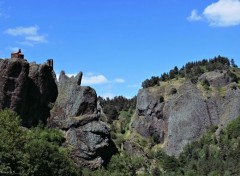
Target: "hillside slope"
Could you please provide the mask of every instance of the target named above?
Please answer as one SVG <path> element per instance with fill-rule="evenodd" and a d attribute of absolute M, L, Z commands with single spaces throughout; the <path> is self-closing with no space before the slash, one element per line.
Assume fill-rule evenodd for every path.
<path fill-rule="evenodd" d="M 156 143 L 160 145 L 165 150 L 167 154 L 178 156 L 182 151 L 184 146 L 190 142 L 197 139 L 212 126 L 218 126 L 219 130 L 227 125 L 229 121 L 237 118 L 240 113 L 240 91 L 238 83 L 240 69 L 224 65 L 221 69 L 213 69 L 213 71 L 205 71 L 200 74 L 191 76 L 187 75 L 183 78 L 176 76 L 172 79 L 165 81 L 161 81 L 155 86 L 145 88 L 140 90 L 137 97 L 137 102 L 136 113 L 132 120 L 131 130 L 134 137 L 135 132 L 146 138 L 153 137 Z"/>

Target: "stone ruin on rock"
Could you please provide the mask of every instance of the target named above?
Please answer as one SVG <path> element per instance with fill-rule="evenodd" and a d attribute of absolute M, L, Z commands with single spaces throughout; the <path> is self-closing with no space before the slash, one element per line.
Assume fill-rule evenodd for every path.
<path fill-rule="evenodd" d="M 11 109 L 18 113 L 22 120 L 22 125 L 26 127 L 31 127 L 37 125 L 40 120 L 45 124 L 50 116 L 50 111 L 51 107 L 50 105 L 54 103 L 57 97 L 58 93 L 55 74 L 53 71 L 53 61 L 48 61 L 43 64 L 30 63 L 25 59 L 23 54 L 19 48 L 19 52 L 13 52 L 10 59 L 0 59 L 0 109 L 10 108 Z"/>
<path fill-rule="evenodd" d="M 64 146 L 72 148 L 72 157 L 79 167 L 87 167 L 91 169 L 95 169 L 107 163 L 113 154 L 117 152 L 116 148 L 110 137 L 110 127 L 99 119 L 100 115 L 97 109 L 97 94 L 93 88 L 86 86 L 81 86 L 82 72 L 81 72 L 75 77 L 70 78 L 62 71 L 60 75 L 59 81 L 58 83 L 53 68 L 53 61 L 51 58 L 42 64 L 30 63 L 25 59 L 23 54 L 20 49 L 18 52 L 13 52 L 10 59 L 0 59 L 0 109 L 10 108 L 11 109 L 18 113 L 22 120 L 22 125 L 25 127 L 29 127 L 36 126 L 41 121 L 52 128 L 57 128 L 64 133 L 66 140 Z"/>
<path fill-rule="evenodd" d="M 12 60 L 13 58 L 24 59 L 24 55 L 21 51 L 21 49 L 19 49 L 18 52 L 12 52 L 11 55 Z"/>

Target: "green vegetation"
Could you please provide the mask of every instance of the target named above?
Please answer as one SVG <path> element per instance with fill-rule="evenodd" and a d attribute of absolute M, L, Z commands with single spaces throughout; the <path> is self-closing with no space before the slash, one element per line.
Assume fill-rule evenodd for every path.
<path fill-rule="evenodd" d="M 18 116 L 13 112 L 9 110 L 5 110 L 0 112 L 0 134 L 1 138 L 0 143 L 0 175 L 21 175 L 25 176 L 32 175 L 40 175 L 44 176 L 51 175 L 57 175 L 61 176 L 70 175 L 78 175 L 81 173 L 79 169 L 75 167 L 74 163 L 70 158 L 69 151 L 61 146 L 64 141 L 63 135 L 60 131 L 53 129 L 49 129 L 45 128 L 41 125 L 35 128 L 29 129 L 25 129 L 20 126 L 20 120 Z"/>
<path fill-rule="evenodd" d="M 207 59 L 203 59 L 202 61 L 193 62 L 189 62 L 184 66 L 180 69 L 176 66 L 167 73 L 163 73 L 160 77 L 156 76 L 152 76 L 151 79 L 147 79 L 142 83 L 142 87 L 145 88 L 151 87 L 158 86 L 160 85 L 160 81 L 164 81 L 162 82 L 168 81 L 174 79 L 184 78 L 189 79 L 195 84 L 198 82 L 198 77 L 204 73 L 216 70 L 228 70 L 233 82 L 237 82 L 239 78 L 236 77 L 236 75 L 229 71 L 231 65 L 233 68 L 237 68 L 237 66 L 234 61 L 233 58 L 230 62 L 228 58 L 220 56 L 219 56 L 208 60 Z"/>
<path fill-rule="evenodd" d="M 178 158 L 165 154 L 160 148 L 154 149 L 149 150 L 146 156 L 137 156 L 130 153 L 122 152 L 120 154 L 113 156 L 107 168 L 98 170 L 93 172 L 86 170 L 83 171 L 84 175 L 91 176 L 99 175 L 104 176 L 106 175 L 121 176 L 147 175 L 158 176 L 162 175 L 167 176 L 173 175 L 201 176 L 205 175 L 214 176 L 219 176 L 223 175 L 227 176 L 234 175 L 238 175 L 240 171 L 240 117 L 230 122 L 226 129 L 220 130 L 219 134 L 215 134 L 218 127 L 212 126 L 207 133 L 203 135 L 200 139 L 189 144 L 185 147 L 183 151 Z"/>
<path fill-rule="evenodd" d="M 87 169 L 83 170 L 83 175 L 86 176 L 126 176 L 143 175 L 141 176 L 147 175 L 145 176 L 149 175 L 149 171 L 148 173 L 147 169 L 149 166 L 147 162 L 145 161 L 143 157 L 138 156 L 134 156 L 129 153 L 122 152 L 120 155 L 118 154 L 112 157 L 111 161 L 105 169 L 100 169 L 93 172 L 88 170 Z"/>
<path fill-rule="evenodd" d="M 101 98 L 103 97 L 98 97 L 99 102 L 100 100 L 100 104 L 103 108 L 103 111 L 106 115 L 108 119 L 107 118 L 108 123 L 112 124 L 113 120 L 116 120 L 118 117 L 121 111 L 128 111 L 129 109 L 134 110 L 136 107 L 136 100 L 137 100 L 136 96 L 131 99 L 128 99 L 122 96 L 117 96 L 112 99 L 106 98 L 108 99 Z"/>
<path fill-rule="evenodd" d="M 208 80 L 206 79 L 205 78 L 202 82 L 202 86 L 203 86 L 205 90 L 210 90 L 210 84 Z"/>

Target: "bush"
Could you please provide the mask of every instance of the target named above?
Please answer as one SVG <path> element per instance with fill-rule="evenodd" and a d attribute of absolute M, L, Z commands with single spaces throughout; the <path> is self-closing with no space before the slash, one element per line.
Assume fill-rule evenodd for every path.
<path fill-rule="evenodd" d="M 202 83 L 202 87 L 203 86 L 205 90 L 210 90 L 210 84 L 208 80 L 206 79 L 204 79 Z"/>
<path fill-rule="evenodd" d="M 161 94 L 159 101 L 160 101 L 160 103 L 164 102 L 164 98 Z"/>
<path fill-rule="evenodd" d="M 20 120 L 16 113 L 9 110 L 0 111 L 0 134 L 1 138 L 0 143 L 0 171 L 3 172 L 10 173 L 8 174 L 15 173 L 21 175 L 61 175 L 79 175 L 80 171 L 74 164 L 70 158 L 69 151 L 65 148 L 61 147 L 62 143 L 64 140 L 63 135 L 60 131 L 52 129 L 48 129 L 39 127 L 33 128 L 29 130 L 27 129 L 24 130 L 20 125 Z"/>
<path fill-rule="evenodd" d="M 176 94 L 177 93 L 177 89 L 175 88 L 171 88 L 170 93 L 172 95 Z"/>
<path fill-rule="evenodd" d="M 156 86 L 159 86 L 160 85 L 159 80 L 160 82 L 160 78 L 155 76 L 152 76 L 151 79 L 147 79 L 142 83 L 142 87 L 145 88 Z"/>

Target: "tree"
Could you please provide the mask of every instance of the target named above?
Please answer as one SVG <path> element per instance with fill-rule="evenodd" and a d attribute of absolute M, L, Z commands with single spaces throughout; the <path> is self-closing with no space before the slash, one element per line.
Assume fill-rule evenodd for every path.
<path fill-rule="evenodd" d="M 12 173 L 21 173 L 24 169 L 25 162 L 26 162 L 22 148 L 25 144 L 26 140 L 24 133 L 20 126 L 20 119 L 17 115 L 17 114 L 12 111 L 8 110 L 3 110 L 5 111 L 0 111 L 0 134 L 1 138 L 0 143 L 0 172 L 3 172 L 11 174 Z"/>
<path fill-rule="evenodd" d="M 170 79 L 174 79 L 175 78 L 175 74 L 174 70 L 170 70 L 169 75 Z"/>
<path fill-rule="evenodd" d="M 177 75 L 178 75 L 179 71 L 178 67 L 176 65 L 174 68 L 174 74 Z"/>
<path fill-rule="evenodd" d="M 0 143 L 0 175 L 3 173 L 8 173 L 8 175 L 43 175 L 41 176 L 54 175 L 64 176 L 67 175 L 77 175 L 81 174 L 80 169 L 77 168 L 74 163 L 70 157 L 69 151 L 61 146 L 64 140 L 63 135 L 60 131 L 54 129 L 50 129 L 38 127 L 30 129 L 23 129 L 20 124 L 20 119 L 17 114 L 9 110 L 0 111 L 0 134 L 1 138 Z"/>
<path fill-rule="evenodd" d="M 234 59 L 231 59 L 230 64 L 231 62 L 231 66 L 237 68 L 238 67 L 235 63 Z"/>

